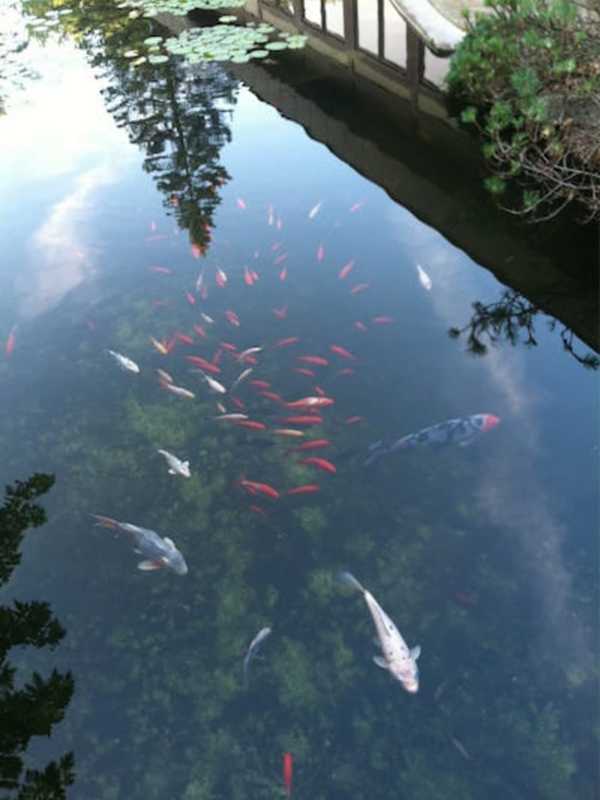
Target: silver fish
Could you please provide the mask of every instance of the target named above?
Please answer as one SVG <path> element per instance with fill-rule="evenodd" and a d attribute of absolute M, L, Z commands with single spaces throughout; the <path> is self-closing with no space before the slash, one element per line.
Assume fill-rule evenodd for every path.
<path fill-rule="evenodd" d="M 107 351 L 116 361 L 123 370 L 130 371 L 134 373 L 140 373 L 140 368 L 134 361 L 127 357 L 115 351 L 108 349 Z"/>
<path fill-rule="evenodd" d="M 231 385 L 230 390 L 231 391 L 250 375 L 253 371 L 252 367 L 245 369 Z"/>
<path fill-rule="evenodd" d="M 134 545 L 134 551 L 145 558 L 137 564 L 139 570 L 146 571 L 152 571 L 164 568 L 169 568 L 179 575 L 187 574 L 188 568 L 184 558 L 171 539 L 167 537 L 162 537 L 153 530 L 147 529 L 128 523 L 120 522 L 109 517 L 92 514 L 99 526 L 126 533 L 130 536 Z"/>
<path fill-rule="evenodd" d="M 432 287 L 432 282 L 429 276 L 421 266 L 418 263 L 416 266 L 417 268 L 419 280 L 422 286 L 428 291 L 430 291 Z"/>
<path fill-rule="evenodd" d="M 247 686 L 248 680 L 248 670 L 251 660 L 255 656 L 260 645 L 271 633 L 272 629 L 269 627 L 264 627 L 256 635 L 251 642 L 246 653 L 243 664 L 244 686 Z"/>
<path fill-rule="evenodd" d="M 248 348 L 240 353 L 237 357 L 237 361 L 243 361 L 247 356 L 255 354 L 261 352 L 263 349 L 263 347 L 256 346 Z"/>
<path fill-rule="evenodd" d="M 234 412 L 232 413 L 224 413 L 218 416 L 215 416 L 213 419 L 220 421 L 238 421 L 248 419 L 248 415 L 241 413 Z"/>
<path fill-rule="evenodd" d="M 214 324 L 214 319 L 208 315 L 202 312 L 201 311 L 201 316 L 204 321 L 208 324 Z"/>
<path fill-rule="evenodd" d="M 374 656 L 373 660 L 377 666 L 388 670 L 393 677 L 402 683 L 404 689 L 413 695 L 419 688 L 419 673 L 417 663 L 421 650 L 420 646 L 409 648 L 395 625 L 370 593 L 359 582 L 350 572 L 342 572 L 339 576 L 341 581 L 362 593 L 371 614 L 376 630 L 378 639 L 382 652 L 382 656 Z"/>
<path fill-rule="evenodd" d="M 201 370 L 189 370 L 192 372 L 196 372 L 200 374 L 206 381 L 210 389 L 215 392 L 221 394 L 225 394 L 227 391 L 225 387 L 220 383 L 211 377 L 206 374 Z"/>
<path fill-rule="evenodd" d="M 165 382 L 161 382 L 162 388 L 168 391 L 177 396 L 186 398 L 191 399 L 195 399 L 195 394 L 189 390 L 185 389 L 184 387 L 180 387 L 170 383 Z"/>
<path fill-rule="evenodd" d="M 180 475 L 187 478 L 191 476 L 189 465 L 189 461 L 182 461 L 174 455 L 167 451 L 158 448 L 157 452 L 165 457 L 166 460 L 169 467 L 168 472 L 173 475 Z"/>

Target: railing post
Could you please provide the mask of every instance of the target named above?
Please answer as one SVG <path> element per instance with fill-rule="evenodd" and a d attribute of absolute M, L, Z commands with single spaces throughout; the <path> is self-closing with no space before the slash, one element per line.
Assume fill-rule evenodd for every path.
<path fill-rule="evenodd" d="M 357 8 L 358 0 L 344 0 L 344 37 L 347 49 L 354 50 L 358 49 L 358 29 L 357 25 L 358 15 L 358 10 Z"/>
<path fill-rule="evenodd" d="M 406 67 L 412 108 L 418 108 L 418 101 L 419 91 L 424 75 L 424 67 L 425 47 L 423 41 L 413 28 L 408 23 L 406 44 L 407 50 L 407 58 Z"/>

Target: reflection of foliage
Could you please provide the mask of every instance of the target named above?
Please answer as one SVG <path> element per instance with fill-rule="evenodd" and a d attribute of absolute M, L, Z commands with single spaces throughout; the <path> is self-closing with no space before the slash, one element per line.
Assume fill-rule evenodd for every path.
<path fill-rule="evenodd" d="M 23 55 L 28 46 L 29 42 L 17 12 L 17 0 L 10 0 L 4 3 L 2 10 L 2 20 L 5 24 L 0 33 L 0 116 L 5 113 L 5 99 L 12 90 L 22 88 L 27 80 L 38 77 L 28 65 Z"/>
<path fill-rule="evenodd" d="M 58 800 L 65 797 L 65 788 L 73 782 L 73 756 L 68 754 L 49 764 L 42 770 L 29 769 L 22 780 L 23 762 L 22 756 L 33 736 L 49 736 L 54 725 L 63 719 L 64 711 L 73 694 L 73 681 L 70 674 L 61 674 L 55 670 L 45 680 L 35 671 L 30 681 L 20 688 L 15 688 L 15 669 L 6 661 L 10 648 L 29 645 L 38 648 L 48 646 L 53 647 L 64 637 L 64 630 L 53 616 L 47 603 L 38 601 L 25 603 L 15 601 L 12 606 L 0 606 L 0 716 L 2 723 L 0 730 L 0 786 L 17 794 L 13 796 L 18 800 Z M 14 486 L 7 486 L 4 506 L 0 510 L 0 583 L 6 582 L 20 559 L 19 548 L 23 535 L 28 528 L 42 525 L 46 519 L 45 511 L 32 501 L 49 490 L 55 481 L 52 475 L 37 474 L 25 482 L 17 481 Z"/>
<path fill-rule="evenodd" d="M 515 290 L 507 289 L 503 293 L 499 301 L 487 304 L 477 301 L 472 304 L 474 312 L 468 324 L 461 328 L 452 327 L 449 331 L 450 337 L 457 338 L 468 330 L 467 343 L 467 350 L 475 355 L 486 355 L 488 348 L 484 341 L 485 337 L 492 345 L 504 339 L 514 346 L 520 342 L 527 346 L 537 346 L 534 323 L 536 316 L 542 311 L 537 305 L 532 303 Z M 600 365 L 600 358 L 592 353 L 581 354 L 576 351 L 574 343 L 574 332 L 564 325 L 559 333 L 565 350 L 584 366 L 591 369 L 597 369 Z M 549 324 L 552 331 L 558 324 L 557 319 L 552 319 Z"/>

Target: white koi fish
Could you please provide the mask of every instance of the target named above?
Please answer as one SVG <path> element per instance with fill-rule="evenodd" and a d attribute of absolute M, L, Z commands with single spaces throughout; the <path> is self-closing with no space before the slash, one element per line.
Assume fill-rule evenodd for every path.
<path fill-rule="evenodd" d="M 169 467 L 168 472 L 173 475 L 180 475 L 187 478 L 191 476 L 189 465 L 189 461 L 182 461 L 174 455 L 167 451 L 158 448 L 157 452 L 165 457 L 166 460 Z"/>
<path fill-rule="evenodd" d="M 417 268 L 419 280 L 422 286 L 428 291 L 430 291 L 432 287 L 432 282 L 429 276 L 419 264 L 416 265 Z"/>
<path fill-rule="evenodd" d="M 322 204 L 322 202 L 319 202 L 309 211 L 308 218 L 312 220 L 318 214 Z"/>
<path fill-rule="evenodd" d="M 350 572 L 342 572 L 339 576 L 341 581 L 362 593 L 371 614 L 376 630 L 379 644 L 383 655 L 372 657 L 375 664 L 383 669 L 387 669 L 394 678 L 402 683 L 404 689 L 413 694 L 417 692 L 419 687 L 419 673 L 417 663 L 421 650 L 420 646 L 409 648 L 393 622 L 387 615 L 371 594 L 366 590 Z"/>
<path fill-rule="evenodd" d="M 224 413 L 219 416 L 214 417 L 213 419 L 221 421 L 238 421 L 248 419 L 248 415 L 241 413 L 233 412 L 235 413 Z"/>
<path fill-rule="evenodd" d="M 107 352 L 115 359 L 118 364 L 123 370 L 130 371 L 134 373 L 140 373 L 140 368 L 134 361 L 127 357 L 115 351 L 108 349 Z"/>
<path fill-rule="evenodd" d="M 168 391 L 177 396 L 186 398 L 191 399 L 195 399 L 195 394 L 189 390 L 182 387 L 177 386 L 171 383 L 166 382 L 162 381 L 160 385 L 164 389 Z"/>
<path fill-rule="evenodd" d="M 172 384 L 174 381 L 171 375 L 166 371 L 161 369 L 157 369 L 156 371 L 159 377 L 159 380 L 161 383 L 164 382 Z"/>
<path fill-rule="evenodd" d="M 199 273 L 197 279 L 196 278 L 195 288 L 198 293 L 201 291 L 204 284 L 204 269 L 202 269 Z"/>
<path fill-rule="evenodd" d="M 247 687 L 248 679 L 248 671 L 249 665 L 253 657 L 255 656 L 259 646 L 271 633 L 271 627 L 264 627 L 256 635 L 251 642 L 246 653 L 243 664 L 244 686 Z"/>
<path fill-rule="evenodd" d="M 253 368 L 249 368 L 244 370 L 232 384 L 230 388 L 230 392 L 236 387 L 244 380 L 253 372 Z"/>
<path fill-rule="evenodd" d="M 208 315 L 202 312 L 201 311 L 201 316 L 204 321 L 208 324 L 214 324 L 214 319 Z"/>
<path fill-rule="evenodd" d="M 242 361 L 248 356 L 262 351 L 264 349 L 261 347 L 252 347 L 245 350 L 238 355 L 237 358 L 238 361 Z"/>
<path fill-rule="evenodd" d="M 225 394 L 227 391 L 225 387 L 220 383 L 200 370 L 191 370 L 192 372 L 196 372 L 200 374 L 206 381 L 210 389 L 215 392 L 221 394 Z"/>

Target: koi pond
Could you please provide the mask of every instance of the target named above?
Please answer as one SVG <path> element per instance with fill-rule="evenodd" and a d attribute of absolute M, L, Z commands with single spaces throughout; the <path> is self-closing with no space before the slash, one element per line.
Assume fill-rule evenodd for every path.
<path fill-rule="evenodd" d="M 71 798 L 77 800 L 260 800 L 290 796 L 315 800 L 585 800 L 598 796 L 598 399 L 593 241 L 573 223 L 560 229 L 519 227 L 484 194 L 476 141 L 419 110 L 401 137 L 370 95 L 334 85 L 320 73 L 307 29 L 278 28 L 221 3 L 195 19 L 171 14 L 176 2 L 8 1 L 0 24 L 1 268 L 2 483 L 13 488 L 2 510 L 1 781 L 7 797 Z M 338 38 L 345 18 L 336 3 L 311 4 L 313 21 L 326 15 Z M 469 156 L 456 155 L 440 157 L 455 139 Z M 388 94 L 388 106 L 411 107 L 408 100 Z"/>

